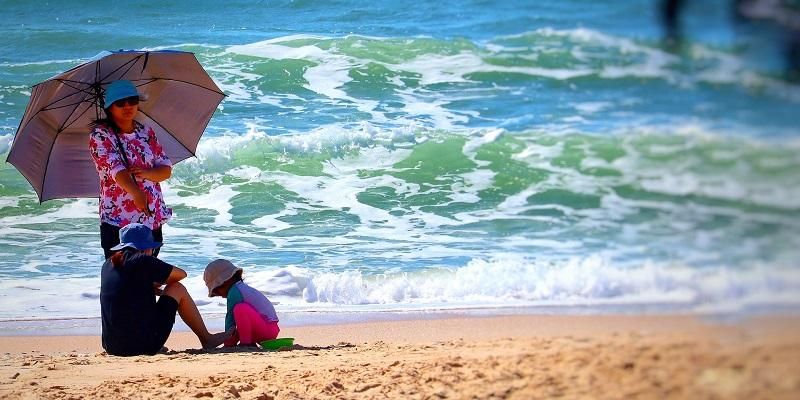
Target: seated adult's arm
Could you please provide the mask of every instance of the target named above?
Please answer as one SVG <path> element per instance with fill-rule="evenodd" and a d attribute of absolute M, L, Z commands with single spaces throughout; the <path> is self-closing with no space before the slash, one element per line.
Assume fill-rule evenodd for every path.
<path fill-rule="evenodd" d="M 165 283 L 168 284 L 174 283 L 179 281 L 183 279 L 188 275 L 185 271 L 178 267 L 173 266 L 171 271 Z"/>
<path fill-rule="evenodd" d="M 176 283 L 187 276 L 186 272 L 180 268 L 176 267 L 157 258 L 151 256 L 149 257 L 140 257 L 139 260 L 144 263 L 141 268 L 135 268 L 134 270 L 144 274 L 143 278 L 153 283 L 157 295 L 160 295 L 160 286 L 167 284 Z"/>

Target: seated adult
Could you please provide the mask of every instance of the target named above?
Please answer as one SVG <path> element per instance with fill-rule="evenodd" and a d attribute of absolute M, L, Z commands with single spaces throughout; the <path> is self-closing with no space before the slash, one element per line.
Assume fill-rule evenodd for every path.
<path fill-rule="evenodd" d="M 151 355 L 160 351 L 171 333 L 175 320 L 176 311 L 198 337 L 203 348 L 210 349 L 219 346 L 234 332 L 209 333 L 193 300 L 185 288 L 179 281 L 187 276 L 185 271 L 151 256 L 154 250 L 162 244 L 154 241 L 151 229 L 142 224 L 132 223 L 119 230 L 120 244 L 111 249 L 118 251 L 102 265 L 100 298 L 102 322 L 102 345 L 108 354 L 120 356 Z M 165 284 L 164 290 L 158 289 Z"/>

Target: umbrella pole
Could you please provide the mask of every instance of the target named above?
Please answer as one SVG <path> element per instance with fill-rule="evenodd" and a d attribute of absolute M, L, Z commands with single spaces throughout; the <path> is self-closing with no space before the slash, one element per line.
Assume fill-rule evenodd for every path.
<path fill-rule="evenodd" d="M 119 136 L 119 133 L 115 127 L 111 126 L 111 130 L 113 131 L 117 144 L 118 150 L 123 159 L 126 167 L 126 171 L 128 171 L 130 167 L 130 163 L 128 159 L 125 151 L 124 146 Z M 133 183 L 138 186 L 136 178 L 134 174 L 129 172 L 129 175 Z M 150 209 L 150 205 L 146 203 L 147 210 L 150 214 L 154 214 L 154 211 Z"/>

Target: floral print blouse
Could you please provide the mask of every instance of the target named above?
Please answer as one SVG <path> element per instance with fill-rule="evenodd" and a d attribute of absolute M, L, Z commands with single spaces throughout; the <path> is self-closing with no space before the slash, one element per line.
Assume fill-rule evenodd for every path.
<path fill-rule="evenodd" d="M 121 227 L 133 222 L 141 223 L 152 229 L 158 229 L 172 217 L 172 210 L 166 207 L 159 183 L 136 178 L 136 184 L 145 192 L 152 215 L 148 216 L 136 208 L 132 196 L 116 183 L 115 175 L 128 167 L 118 149 L 121 141 L 130 166 L 145 168 L 151 168 L 155 166 L 171 166 L 172 164 L 158 141 L 153 129 L 135 121 L 134 131 L 130 133 L 120 133 L 118 142 L 112 129 L 103 124 L 98 124 L 90 134 L 89 147 L 99 175 L 101 188 L 100 194 L 99 213 L 101 222 Z"/>

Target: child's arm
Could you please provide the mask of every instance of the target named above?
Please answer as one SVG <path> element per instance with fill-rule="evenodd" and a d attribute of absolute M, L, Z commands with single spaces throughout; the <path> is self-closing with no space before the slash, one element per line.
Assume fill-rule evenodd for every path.
<path fill-rule="evenodd" d="M 236 286 L 232 285 L 228 290 L 227 301 L 227 311 L 226 316 L 225 331 L 227 331 L 235 325 L 233 310 L 236 305 L 244 301 L 242 294 Z"/>

